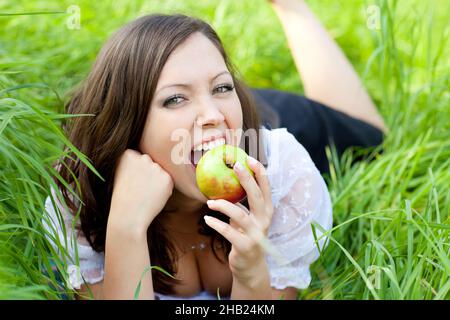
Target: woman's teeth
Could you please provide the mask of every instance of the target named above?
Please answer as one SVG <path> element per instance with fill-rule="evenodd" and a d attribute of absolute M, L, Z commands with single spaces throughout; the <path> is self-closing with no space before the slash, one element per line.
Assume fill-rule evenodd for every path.
<path fill-rule="evenodd" d="M 196 166 L 198 162 L 203 155 L 203 154 L 212 149 L 218 146 L 223 145 L 227 142 L 226 141 L 225 138 L 221 138 L 210 142 L 203 143 L 203 144 L 198 146 L 194 149 L 193 150 L 191 154 L 191 159 L 192 163 Z"/>
<path fill-rule="evenodd" d="M 220 138 L 210 142 L 206 142 L 202 144 L 197 146 L 194 150 L 195 151 L 207 151 L 217 146 L 225 144 L 225 138 Z"/>

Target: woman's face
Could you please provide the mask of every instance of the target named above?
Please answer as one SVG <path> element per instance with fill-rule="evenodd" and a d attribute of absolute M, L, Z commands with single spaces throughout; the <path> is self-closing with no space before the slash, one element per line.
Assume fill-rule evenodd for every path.
<path fill-rule="evenodd" d="M 204 140 L 211 137 L 224 136 L 227 144 L 239 145 L 243 121 L 242 111 L 240 101 L 234 87 L 233 80 L 220 53 L 211 41 L 200 32 L 196 32 L 172 52 L 161 73 L 152 101 L 140 143 L 140 151 L 147 154 L 166 171 L 171 175 L 176 189 L 189 198 L 199 200 L 203 202 L 207 200 L 199 190 L 196 184 L 195 175 L 195 169 L 191 162 L 191 150 Z"/>

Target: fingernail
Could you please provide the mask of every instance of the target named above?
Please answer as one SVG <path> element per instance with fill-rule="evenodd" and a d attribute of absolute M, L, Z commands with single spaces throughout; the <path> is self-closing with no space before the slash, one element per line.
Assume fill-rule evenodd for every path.
<path fill-rule="evenodd" d="M 209 216 L 205 215 L 204 218 L 205 222 L 208 223 L 213 223 L 214 220 L 213 220 L 211 216 Z"/>
<path fill-rule="evenodd" d="M 254 158 L 250 156 L 249 157 L 248 155 L 247 160 L 250 165 L 255 165 L 257 164 L 257 160 Z"/>
<path fill-rule="evenodd" d="M 243 169 L 243 167 L 241 163 L 237 161 L 234 166 L 235 169 L 239 171 L 242 171 Z"/>
<path fill-rule="evenodd" d="M 207 203 L 208 206 L 214 203 L 214 200 L 208 200 Z"/>

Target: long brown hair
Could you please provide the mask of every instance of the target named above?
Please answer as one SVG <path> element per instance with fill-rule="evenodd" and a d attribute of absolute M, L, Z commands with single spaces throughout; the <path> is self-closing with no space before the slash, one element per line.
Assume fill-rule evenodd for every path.
<path fill-rule="evenodd" d="M 98 55 L 89 75 L 73 92 L 66 106 L 67 114 L 94 114 L 90 117 L 72 117 L 63 126 L 65 133 L 73 145 L 86 155 L 92 164 L 104 179 L 104 181 L 95 174 L 70 151 L 56 163 L 62 179 L 75 186 L 75 177 L 79 183 L 80 197 L 82 201 L 81 210 L 72 200 L 65 187 L 58 179 L 54 179 L 73 215 L 80 209 L 81 230 L 92 248 L 99 253 L 105 250 L 106 227 L 110 208 L 115 164 L 123 152 L 128 148 L 137 150 L 154 92 L 161 72 L 170 54 L 194 32 L 201 32 L 217 47 L 233 77 L 236 91 L 241 103 L 243 115 L 243 130 L 256 129 L 259 150 L 261 145 L 259 131 L 261 119 L 257 111 L 256 101 L 247 86 L 236 77 L 237 70 L 230 61 L 218 36 L 209 24 L 199 19 L 180 14 L 171 15 L 159 14 L 151 14 L 137 19 L 119 29 L 105 44 Z M 156 217 L 147 231 L 151 262 L 174 275 L 177 269 L 177 254 L 162 225 Z M 152 271 L 155 292 L 166 294 L 174 293 L 173 286 L 179 281 L 166 276 L 157 270 Z M 219 259 L 213 245 L 215 240 L 220 241 L 226 257 L 231 249 L 231 244 L 214 230 L 205 224 L 203 219 L 199 219 L 199 232 L 211 236 L 211 244 L 215 256 Z M 204 213 L 215 216 L 224 221 L 229 221 L 228 217 L 205 206 Z M 266 164 L 264 153 L 259 152 L 258 156 L 261 163 Z M 248 208 L 248 203 L 244 200 L 243 204 Z"/>

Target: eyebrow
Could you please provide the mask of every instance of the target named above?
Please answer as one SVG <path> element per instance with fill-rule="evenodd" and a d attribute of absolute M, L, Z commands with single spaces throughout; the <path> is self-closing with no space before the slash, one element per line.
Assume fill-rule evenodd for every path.
<path fill-rule="evenodd" d="M 186 87 L 188 88 L 192 86 L 189 84 L 180 83 L 178 84 L 173 84 L 164 86 L 159 89 L 156 93 L 158 93 L 162 90 L 169 87 Z M 210 80 L 212 81 L 221 75 L 226 74 L 232 75 L 230 73 L 230 72 L 226 71 L 226 70 L 219 73 Z"/>

